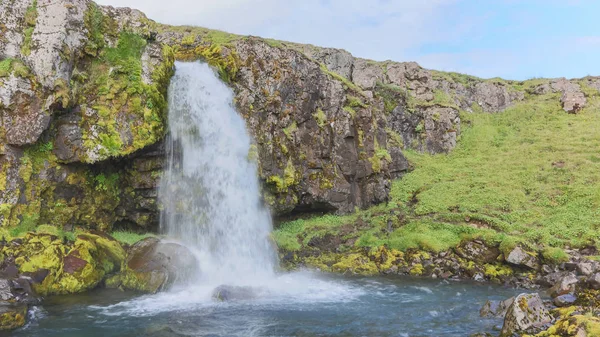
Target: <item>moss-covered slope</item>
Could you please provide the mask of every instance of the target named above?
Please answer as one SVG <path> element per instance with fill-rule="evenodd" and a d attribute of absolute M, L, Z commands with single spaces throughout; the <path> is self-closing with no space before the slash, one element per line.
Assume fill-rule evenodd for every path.
<path fill-rule="evenodd" d="M 272 235 L 283 252 L 296 256 L 296 262 L 311 264 L 311 259 L 335 252 L 347 256 L 356 252 L 372 251 L 382 246 L 400 251 L 422 250 L 436 253 L 455 249 L 463 242 L 478 239 L 491 246 L 499 247 L 506 256 L 517 244 L 521 244 L 548 261 L 560 261 L 566 258 L 564 248 L 600 247 L 600 178 L 598 174 L 600 167 L 600 91 L 587 90 L 587 106 L 576 114 L 568 114 L 561 108 L 559 94 L 551 93 L 530 95 L 523 101 L 495 115 L 482 112 L 461 113 L 463 128 L 457 148 L 451 153 L 434 155 L 412 151 L 404 152 L 411 163 L 412 171 L 393 183 L 390 202 L 346 216 L 328 215 L 282 223 Z"/>

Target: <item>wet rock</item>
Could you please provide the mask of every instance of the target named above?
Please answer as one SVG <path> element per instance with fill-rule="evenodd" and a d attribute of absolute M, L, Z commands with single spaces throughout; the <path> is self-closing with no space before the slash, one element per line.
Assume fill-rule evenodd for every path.
<path fill-rule="evenodd" d="M 557 283 L 550 289 L 550 293 L 552 297 L 555 297 L 568 294 L 571 294 L 575 292 L 575 288 L 578 282 L 577 277 L 572 273 L 571 273 L 559 279 Z"/>
<path fill-rule="evenodd" d="M 50 234 L 41 234 L 27 233 L 19 244 L 12 242 L 4 247 L 3 253 L 10 257 L 18 268 L 21 277 L 15 280 L 13 287 L 20 290 L 25 298 L 32 297 L 26 294 L 30 291 L 27 282 L 31 281 L 34 290 L 41 295 L 66 294 L 77 293 L 95 288 L 103 279 L 106 275 L 119 270 L 125 254 L 120 244 L 110 236 L 100 233 L 84 233 L 79 235 L 74 242 L 69 242 Z M 25 276 L 27 280 L 19 280 Z"/>
<path fill-rule="evenodd" d="M 219 301 L 224 301 L 245 300 L 252 299 L 258 297 L 259 290 L 255 288 L 246 286 L 239 286 L 221 285 L 214 290 L 212 294 L 212 298 Z"/>
<path fill-rule="evenodd" d="M 508 309 L 513 302 L 515 297 L 510 298 L 505 300 L 500 301 L 496 301 L 488 300 L 483 306 L 480 310 L 480 316 L 488 318 L 495 317 L 504 317 L 506 314 Z"/>
<path fill-rule="evenodd" d="M 535 270 L 539 270 L 539 261 L 534 255 L 530 254 L 521 248 L 522 247 L 517 246 L 511 251 L 505 259 L 508 263 L 519 266 L 524 267 Z"/>
<path fill-rule="evenodd" d="M 12 330 L 21 327 L 25 324 L 27 316 L 27 305 L 23 304 L 16 304 L 5 302 L 0 303 L 0 330 Z"/>
<path fill-rule="evenodd" d="M 573 305 L 577 300 L 577 297 L 572 294 L 567 294 L 558 296 L 553 299 L 553 303 L 558 307 L 562 307 L 569 306 Z"/>
<path fill-rule="evenodd" d="M 112 288 L 120 287 L 120 288 L 152 293 L 167 289 L 177 282 L 183 282 L 198 272 L 198 261 L 191 251 L 184 246 L 176 243 L 162 241 L 156 238 L 147 238 L 135 244 L 129 249 L 125 263 L 125 269 L 118 274 L 106 280 L 106 286 Z"/>
<path fill-rule="evenodd" d="M 505 317 L 504 322 L 500 336 L 505 337 L 511 336 L 516 333 L 523 333 L 534 334 L 546 328 L 552 321 L 552 317 L 549 313 L 540 297 L 536 292 L 532 294 L 521 294 L 516 297 L 509 308 Z"/>
<path fill-rule="evenodd" d="M 149 337 L 175 337 L 186 336 L 185 334 L 179 333 L 173 328 L 169 326 L 159 326 L 155 327 L 152 327 L 147 329 L 145 332 L 144 336 Z"/>

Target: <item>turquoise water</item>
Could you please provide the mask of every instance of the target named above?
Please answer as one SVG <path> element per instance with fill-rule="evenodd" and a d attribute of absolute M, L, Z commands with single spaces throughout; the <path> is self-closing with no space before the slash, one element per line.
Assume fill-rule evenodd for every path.
<path fill-rule="evenodd" d="M 279 288 L 256 299 L 229 303 L 216 302 L 208 298 L 195 297 L 193 290 L 185 290 L 149 296 L 139 296 L 114 290 L 99 290 L 88 294 L 47 298 L 43 305 L 34 309 L 32 318 L 26 327 L 14 332 L 13 336 L 170 336 L 394 336 L 466 336 L 479 332 L 499 333 L 494 329 L 502 324 L 502 319 L 482 319 L 477 312 L 487 299 L 504 299 L 517 294 L 518 290 L 488 284 L 394 277 L 346 277 L 308 273 L 297 273 L 283 276 L 279 282 Z M 297 288 L 299 283 L 294 280 L 312 283 L 301 289 L 289 290 L 284 287 Z"/>

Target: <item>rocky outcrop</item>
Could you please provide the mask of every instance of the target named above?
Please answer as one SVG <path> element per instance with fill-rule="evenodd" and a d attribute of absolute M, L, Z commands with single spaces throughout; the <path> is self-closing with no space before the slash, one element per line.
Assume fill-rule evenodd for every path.
<path fill-rule="evenodd" d="M 160 166 L 149 148 L 164 137 L 166 90 L 173 68 L 173 54 L 169 47 L 154 41 L 147 28 L 147 19 L 138 11 L 97 6 L 91 1 L 47 1 L 11 0 L 0 3 L 0 18 L 3 33 L 0 39 L 0 163 L 0 223 L 9 227 L 52 223 L 68 230 L 75 227 L 109 230 L 115 225 L 123 227 L 141 227 L 151 230 L 157 226 L 157 209 L 155 201 L 154 182 L 160 174 Z"/>
<path fill-rule="evenodd" d="M 391 179 L 402 176 L 410 168 L 402 151 L 409 149 L 433 153 L 452 151 L 460 136 L 463 115 L 474 112 L 497 113 L 523 100 L 528 95 L 563 95 L 563 107 L 570 112 L 583 108 L 590 93 L 598 91 L 600 80 L 591 77 L 581 80 L 534 80 L 521 82 L 479 78 L 424 69 L 414 62 L 377 62 L 354 57 L 346 51 L 228 34 L 195 27 L 172 27 L 151 22 L 140 11 L 99 6 L 88 0 L 58 1 L 11 0 L 0 3 L 1 30 L 0 47 L 0 219 L 5 227 L 32 223 L 109 230 L 115 228 L 156 229 L 158 209 L 155 190 L 162 168 L 161 141 L 164 135 L 166 91 L 175 60 L 203 60 L 211 64 L 236 93 L 235 103 L 256 143 L 248 157 L 256 159 L 264 189 L 264 197 L 276 216 L 315 211 L 346 213 L 388 200 Z"/>

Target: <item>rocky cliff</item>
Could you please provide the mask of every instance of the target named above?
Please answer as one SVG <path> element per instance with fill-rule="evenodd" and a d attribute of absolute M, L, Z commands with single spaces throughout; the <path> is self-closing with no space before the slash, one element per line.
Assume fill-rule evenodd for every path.
<path fill-rule="evenodd" d="M 586 104 L 587 91 L 600 88 L 600 80 L 593 78 L 578 80 L 534 80 L 523 82 L 490 80 L 424 69 L 415 63 L 377 62 L 356 58 L 345 51 L 229 34 L 195 27 L 174 27 L 155 23 L 136 10 L 99 6 L 88 0 L 6 0 L 0 3 L 0 218 L 4 227 L 32 228 L 40 224 L 51 224 L 68 230 L 79 227 L 107 230 L 117 227 L 148 231 L 158 226 L 156 187 L 162 166 L 162 141 L 166 127 L 166 93 L 175 58 L 183 61 L 202 60 L 212 65 L 236 93 L 235 103 L 256 143 L 248 157 L 258 163 L 265 199 L 276 215 L 316 211 L 346 213 L 388 200 L 391 179 L 401 176 L 410 167 L 402 152 L 408 149 L 438 153 L 451 151 L 460 137 L 461 119 L 475 112 L 496 113 L 529 96 L 556 92 L 567 112 L 576 112 Z"/>

